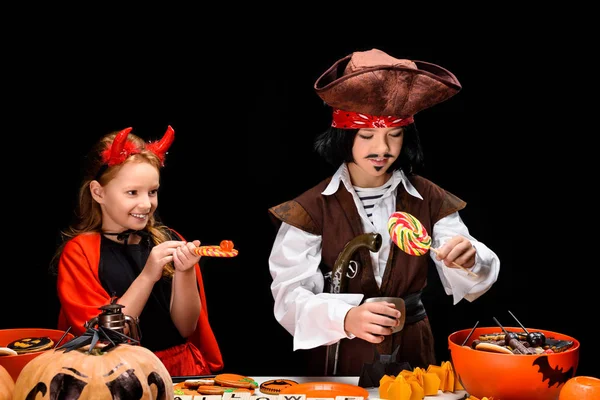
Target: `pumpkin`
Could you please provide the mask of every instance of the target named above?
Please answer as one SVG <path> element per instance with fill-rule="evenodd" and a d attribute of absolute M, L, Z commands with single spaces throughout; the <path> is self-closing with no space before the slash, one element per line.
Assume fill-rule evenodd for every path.
<path fill-rule="evenodd" d="M 0 365 L 0 399 L 7 400 L 11 400 L 13 396 L 14 388 L 15 384 L 13 379 L 6 369 Z"/>
<path fill-rule="evenodd" d="M 172 379 L 165 366 L 155 354 L 146 348 L 138 345 L 120 343 L 113 346 L 101 347 L 92 347 L 85 350 L 81 348 L 60 348 L 46 352 L 30 361 L 22 370 L 14 385 L 14 399 L 25 399 L 48 400 L 52 399 L 79 400 L 89 399 L 98 400 L 110 399 L 117 400 L 139 400 L 143 399 L 160 400 L 173 400 L 174 394 Z"/>
<path fill-rule="evenodd" d="M 559 396 L 559 400 L 595 400 L 600 399 L 600 379 L 589 376 L 575 376 L 567 381 L 560 391 Z"/>

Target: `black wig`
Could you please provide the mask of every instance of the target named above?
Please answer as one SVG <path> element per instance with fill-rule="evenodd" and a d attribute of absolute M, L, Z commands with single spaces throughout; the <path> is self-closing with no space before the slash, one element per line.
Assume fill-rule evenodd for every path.
<path fill-rule="evenodd" d="M 335 167 L 337 167 L 343 163 L 354 162 L 352 155 L 352 148 L 358 129 L 344 129 L 329 127 L 326 131 L 321 134 L 315 139 L 314 146 L 315 151 L 327 162 Z M 418 132 L 414 123 L 403 127 L 404 135 L 402 148 L 399 156 L 390 167 L 387 171 L 391 171 L 401 169 L 408 175 L 417 174 L 424 166 L 424 156 Z"/>

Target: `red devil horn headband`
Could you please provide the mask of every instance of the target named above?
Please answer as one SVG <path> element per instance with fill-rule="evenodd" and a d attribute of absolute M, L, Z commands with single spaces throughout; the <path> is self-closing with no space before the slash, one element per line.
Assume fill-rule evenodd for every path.
<path fill-rule="evenodd" d="M 167 152 L 174 140 L 174 129 L 169 125 L 166 131 L 160 141 L 150 143 L 145 147 L 158 156 L 162 163 L 164 163 L 164 159 Z"/>
<path fill-rule="evenodd" d="M 105 172 L 108 167 L 121 164 L 131 155 L 140 153 L 142 149 L 137 147 L 133 142 L 127 140 L 128 135 L 132 130 L 131 126 L 118 132 L 110 146 L 102 152 L 102 159 L 104 164 L 96 176 L 96 180 Z M 162 138 L 158 141 L 151 142 L 145 145 L 145 148 L 156 155 L 161 162 L 161 165 L 164 165 L 164 159 L 167 152 L 174 140 L 174 129 L 169 125 Z"/>
<path fill-rule="evenodd" d="M 112 144 L 109 149 L 109 156 L 108 160 L 104 159 L 105 163 L 109 166 L 117 165 L 123 162 L 127 157 L 131 151 L 126 151 L 125 146 L 127 142 L 127 137 L 133 128 L 129 127 L 122 130 L 117 134 Z"/>

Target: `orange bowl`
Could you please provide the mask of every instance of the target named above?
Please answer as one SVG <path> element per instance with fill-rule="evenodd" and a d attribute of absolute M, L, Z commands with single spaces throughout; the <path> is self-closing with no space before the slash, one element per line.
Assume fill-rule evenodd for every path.
<path fill-rule="evenodd" d="M 29 337 L 49 337 L 56 344 L 66 332 L 62 330 L 58 330 L 41 328 L 16 328 L 0 330 L 0 347 L 5 347 L 13 341 Z M 16 383 L 18 376 L 25 365 L 30 361 L 45 351 L 45 350 L 40 351 L 15 355 L 8 355 L 0 356 L 0 363 L 7 371 Z M 63 344 L 75 337 L 69 332 L 60 344 Z"/>
<path fill-rule="evenodd" d="M 567 381 L 560 391 L 558 400 L 596 400 L 600 399 L 600 379 L 588 376 L 576 376 Z"/>
<path fill-rule="evenodd" d="M 481 335 L 501 332 L 500 327 L 484 327 L 476 329 L 463 347 L 462 345 L 472 329 L 466 329 L 452 333 L 448 338 L 450 356 L 456 375 L 465 389 L 469 394 L 480 398 L 493 396 L 494 400 L 557 400 L 560 391 L 567 381 L 575 376 L 579 360 L 579 353 L 580 343 L 572 337 L 554 332 L 531 328 L 526 328 L 530 332 L 541 332 L 548 338 L 573 341 L 571 348 L 563 352 L 550 354 L 522 355 L 496 353 L 472 349 L 470 344 Z M 523 333 L 520 327 L 504 327 L 508 332 Z"/>

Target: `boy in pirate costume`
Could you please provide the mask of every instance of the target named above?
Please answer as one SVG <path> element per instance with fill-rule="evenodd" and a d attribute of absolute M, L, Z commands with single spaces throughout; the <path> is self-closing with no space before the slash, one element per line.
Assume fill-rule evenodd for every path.
<path fill-rule="evenodd" d="M 292 200 L 268 209 L 279 228 L 269 258 L 275 319 L 293 336 L 293 351 L 307 351 L 311 363 L 307 365 L 307 375 L 333 374 L 331 368 L 324 365 L 328 346 L 338 345 L 336 367 L 339 375 L 359 375 L 364 365 L 373 362 L 375 345 L 377 353 L 396 356 L 397 361 L 406 362 L 413 368 L 436 364 L 432 331 L 420 295 L 427 283 L 428 257 L 408 255 L 391 241 L 387 223 L 394 211 L 404 211 L 416 217 L 431 235 L 437 254 L 430 252 L 447 295 L 452 295 L 456 305 L 462 298 L 472 302 L 486 292 L 497 279 L 500 263 L 496 253 L 470 235 L 458 212 L 466 206 L 465 202 L 417 173 L 422 164 L 423 156 L 413 116 L 420 111 L 450 98 L 460 91 L 461 85 L 451 72 L 434 64 L 395 58 L 377 49 L 353 53 L 339 60 L 318 78 L 314 86 L 317 94 L 333 111 L 332 126 L 315 140 L 315 149 L 327 161 L 338 168 L 336 173 Z M 331 293 L 331 271 L 344 247 L 357 237 L 370 232 L 380 233 L 382 240 L 379 252 L 359 247 L 352 257 L 357 269 L 346 275 L 348 289 L 343 293 Z M 391 334 L 401 313 L 390 302 L 364 302 L 368 297 L 402 297 L 406 305 L 405 325 L 399 332 Z"/>
<path fill-rule="evenodd" d="M 222 356 L 208 319 L 202 276 L 194 249 L 201 244 L 198 240 L 187 242 L 176 232 L 158 221 L 154 214 L 157 208 L 161 169 L 164 165 L 165 156 L 174 139 L 174 130 L 169 126 L 161 140 L 148 143 L 131 133 L 131 128 L 109 134 L 100 139 L 87 157 L 88 163 L 80 189 L 74 223 L 63 233 L 65 240 L 56 252 L 57 270 L 57 289 L 61 307 L 58 325 L 59 329 L 70 329 L 73 334 L 80 335 L 86 331 L 85 324 L 100 313 L 100 307 L 112 303 L 115 295 L 117 304 L 124 306 L 123 313 L 139 321 L 141 336 L 140 344 L 154 352 L 161 360 L 172 376 L 211 374 L 223 368 Z"/>

